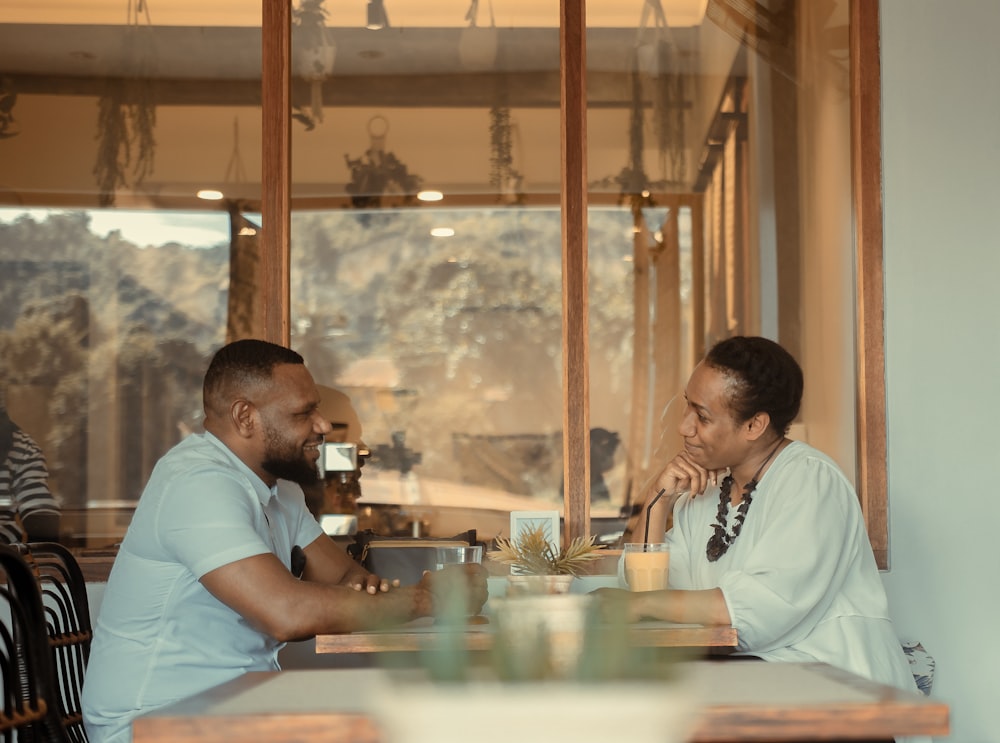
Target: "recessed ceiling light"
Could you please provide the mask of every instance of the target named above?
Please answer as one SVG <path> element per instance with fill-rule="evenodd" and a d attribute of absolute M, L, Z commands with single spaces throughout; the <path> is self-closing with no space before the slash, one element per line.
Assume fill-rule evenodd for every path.
<path fill-rule="evenodd" d="M 449 237 L 454 236 L 455 232 L 454 229 L 447 227 L 436 227 L 432 228 L 430 234 L 436 237 Z"/>
<path fill-rule="evenodd" d="M 201 189 L 196 194 L 197 197 L 204 200 L 219 200 L 223 199 L 224 195 L 221 191 L 212 189 Z"/>
<path fill-rule="evenodd" d="M 441 201 L 443 198 L 443 192 L 432 190 L 419 191 L 417 195 L 418 200 L 428 202 Z"/>

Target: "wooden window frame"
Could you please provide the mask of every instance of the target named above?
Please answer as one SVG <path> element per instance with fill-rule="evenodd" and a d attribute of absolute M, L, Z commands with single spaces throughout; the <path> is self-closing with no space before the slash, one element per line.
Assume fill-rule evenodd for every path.
<path fill-rule="evenodd" d="M 856 368 L 857 486 L 879 567 L 888 568 L 888 549 L 883 301 L 879 23 L 879 0 L 850 0 L 851 144 L 856 263 Z M 564 460 L 565 514 L 564 539 L 589 534 L 589 353 L 587 247 L 586 16 L 585 0 L 560 0 L 560 20 L 562 192 Z M 291 98 L 291 2 L 262 1 L 262 223 L 263 301 L 266 339 L 287 345 L 290 341 Z"/>

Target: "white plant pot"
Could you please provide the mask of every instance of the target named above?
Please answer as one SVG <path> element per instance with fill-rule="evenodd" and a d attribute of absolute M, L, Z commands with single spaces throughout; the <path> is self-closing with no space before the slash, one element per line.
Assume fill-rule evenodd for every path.
<path fill-rule="evenodd" d="M 698 720 L 700 706 L 698 695 L 679 682 L 618 682 L 583 684 L 563 682 L 548 682 L 509 684 L 491 681 L 445 684 L 418 681 L 386 672 L 373 701 L 373 714 L 384 732 L 386 743 L 467 743 L 470 739 L 480 743 L 551 743 L 570 740 L 605 741 L 627 740 L 631 743 L 679 743 L 687 740 Z"/>
<path fill-rule="evenodd" d="M 546 595 L 520 595 L 496 600 L 493 610 L 498 642 L 503 642 L 512 656 L 512 662 L 523 667 L 537 663 L 540 646 L 548 652 L 547 665 L 557 678 L 571 678 L 577 670 L 583 645 L 588 610 L 594 600 L 589 594 L 564 594 Z"/>
<path fill-rule="evenodd" d="M 509 575 L 507 579 L 506 596 L 522 595 L 552 595 L 569 593 L 575 578 L 571 575 Z"/>

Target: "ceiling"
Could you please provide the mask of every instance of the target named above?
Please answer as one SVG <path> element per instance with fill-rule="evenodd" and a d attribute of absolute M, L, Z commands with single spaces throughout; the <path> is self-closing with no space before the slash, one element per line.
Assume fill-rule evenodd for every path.
<path fill-rule="evenodd" d="M 46 180 L 34 172 L 42 165 L 56 169 L 68 192 L 93 185 L 92 163 L 77 158 L 93 151 L 101 131 L 94 103 L 137 79 L 143 99 L 156 107 L 156 181 L 146 180 L 146 189 L 158 187 L 180 193 L 193 192 L 188 181 L 207 181 L 207 174 L 193 171 L 193 164 L 209 163 L 216 180 L 224 172 L 229 150 L 235 146 L 234 120 L 240 116 L 248 153 L 258 152 L 259 123 L 252 120 L 260 105 L 262 61 L 259 0 L 1 0 L 0 7 L 0 76 L 19 97 L 16 113 L 24 135 L 6 141 L 8 165 L 24 160 L 3 186 L 29 194 Z M 429 181 L 450 183 L 455 192 L 480 190 L 488 167 L 488 111 L 502 95 L 515 114 L 525 139 L 518 163 L 538 189 L 558 191 L 559 13 L 558 0 L 491 0 L 495 28 L 489 22 L 491 1 L 478 0 L 478 28 L 468 27 L 469 0 L 384 0 L 391 26 L 374 32 L 363 27 L 366 0 L 326 0 L 326 29 L 333 65 L 318 84 L 324 107 L 336 112 L 296 141 L 296 151 L 304 153 L 295 166 L 297 181 L 314 182 L 323 194 L 344 188 L 344 153 L 360 154 L 370 142 L 365 125 L 373 115 L 384 114 L 393 121 L 392 146 L 405 154 L 409 165 Z M 645 0 L 588 0 L 588 108 L 613 118 L 592 116 L 590 146 L 595 178 L 617 173 L 625 162 L 628 110 L 632 94 L 628 79 L 638 42 L 653 40 L 656 30 Z M 684 25 L 702 20 L 708 0 L 664 0 L 665 25 L 658 30 L 688 71 L 703 78 L 725 79 L 732 71 L 735 41 L 709 21 L 700 26 Z M 312 90 L 300 67 L 298 36 L 293 32 L 293 106 L 307 110 Z M 483 151 L 452 159 L 429 154 L 461 141 Z M 495 42 L 496 58 L 476 64 L 462 50 L 487 48 Z M 64 132 L 67 117 L 82 117 L 76 132 Z M 170 172 L 178 157 L 184 151 L 185 174 Z M 475 162 L 476 175 L 457 172 L 465 162 Z M 127 23 L 141 1 L 140 23 Z M 445 176 L 433 172 L 447 165 L 456 173 Z M 547 119 L 532 118 L 531 109 L 546 113 Z M 435 131 L 445 120 L 454 132 Z M 56 156 L 52 143 L 57 141 L 65 153 Z M 246 169 L 258 170 L 251 153 Z M 304 156 L 308 144 L 321 154 Z M 689 133 L 693 148 L 701 143 Z"/>
<path fill-rule="evenodd" d="M 123 24 L 135 10 L 137 0 L 5 0 L 0 7 L 0 23 L 37 24 Z M 158 25 L 203 26 L 261 26 L 261 0 L 138 0 L 151 23 Z M 440 27 L 459 27 L 467 25 L 466 16 L 470 9 L 470 0 L 384 0 L 391 26 L 399 28 Z M 537 0 L 477 0 L 479 25 L 488 25 L 491 12 L 498 27 L 553 27 L 558 25 L 558 2 Z M 590 0 L 586 3 L 588 26 L 634 28 L 639 25 L 646 0 Z M 330 27 L 363 27 L 366 16 L 366 0 L 325 0 Z M 697 25 L 705 15 L 706 0 L 661 0 L 667 23 L 672 27 Z"/>
<path fill-rule="evenodd" d="M 79 26 L 30 24 L 21 26 L 0 26 L 0 56 L 5 74 L 83 77 L 96 76 L 127 76 L 134 68 L 138 56 L 144 57 L 145 71 L 151 78 L 185 80 L 259 80 L 261 67 L 261 30 L 247 27 L 155 27 L 140 30 L 141 50 L 129 45 L 127 27 L 104 25 Z M 335 75 L 438 75 L 463 71 L 459 50 L 465 28 L 391 28 L 373 32 L 359 28 L 331 28 L 327 33 L 335 54 Z M 498 54 L 490 69 L 496 72 L 527 72 L 559 69 L 559 31 L 554 28 L 496 29 Z M 620 72 L 626 69 L 635 31 L 631 29 L 597 28 L 588 33 L 588 69 Z M 686 46 L 696 40 L 692 29 L 679 29 L 672 34 L 675 43 Z"/>
<path fill-rule="evenodd" d="M 260 6 L 246 0 L 214 0 L 210 3 L 178 0 L 6 0 L 0 7 L 0 67 L 6 75 L 86 77 L 116 77 L 134 74 L 138 59 L 145 78 L 170 80 L 259 80 L 261 67 Z M 375 32 L 364 28 L 364 0 L 328 0 L 327 35 L 335 58 L 335 76 L 436 75 L 470 71 L 458 52 L 463 43 L 482 47 L 486 36 L 495 34 L 497 54 L 486 70 L 494 73 L 551 71 L 559 68 L 558 4 L 526 0 L 497 0 L 492 4 L 497 27 L 490 29 L 488 0 L 479 0 L 479 28 L 469 29 L 465 16 L 470 0 L 434 0 L 418 3 L 413 0 L 384 0 L 392 26 Z M 642 24 L 644 37 L 652 38 L 653 23 L 641 0 L 593 0 L 588 3 L 588 69 L 598 71 L 625 72 Z M 668 0 L 665 10 L 667 36 L 682 53 L 694 55 L 698 29 L 690 24 L 702 20 L 707 0 Z M 139 1 L 150 15 L 139 14 L 136 26 L 125 23 Z M 29 83 L 16 87 L 23 92 L 40 92 Z M 140 49 L 129 40 L 138 37 Z"/>

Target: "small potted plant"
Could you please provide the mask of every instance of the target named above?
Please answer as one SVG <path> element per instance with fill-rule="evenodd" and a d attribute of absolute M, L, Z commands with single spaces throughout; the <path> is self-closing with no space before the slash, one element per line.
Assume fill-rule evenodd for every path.
<path fill-rule="evenodd" d="M 621 740 L 624 723 L 630 743 L 680 743 L 689 739 L 701 710 L 701 692 L 674 655 L 664 656 L 632 643 L 624 611 L 608 616 L 588 593 L 551 596 L 523 596 L 504 600 L 493 630 L 496 636 L 488 653 L 470 653 L 463 638 L 467 630 L 463 611 L 447 611 L 434 620 L 443 627 L 420 656 L 419 667 L 386 666 L 378 676 L 382 691 L 372 695 L 374 714 L 387 739 L 399 743 L 441 743 L 466 740 L 473 729 L 481 740 L 544 743 L 560 740 Z M 566 602 L 576 605 L 574 622 L 552 621 Z"/>
<path fill-rule="evenodd" d="M 594 544 L 595 537 L 578 537 L 558 551 L 546 536 L 542 526 L 522 530 L 516 538 L 497 537 L 495 541 L 496 548 L 488 552 L 488 558 L 511 567 L 511 574 L 508 578 L 508 594 L 552 594 L 567 593 L 575 577 L 583 573 L 588 563 L 601 557 L 602 545 Z"/>

